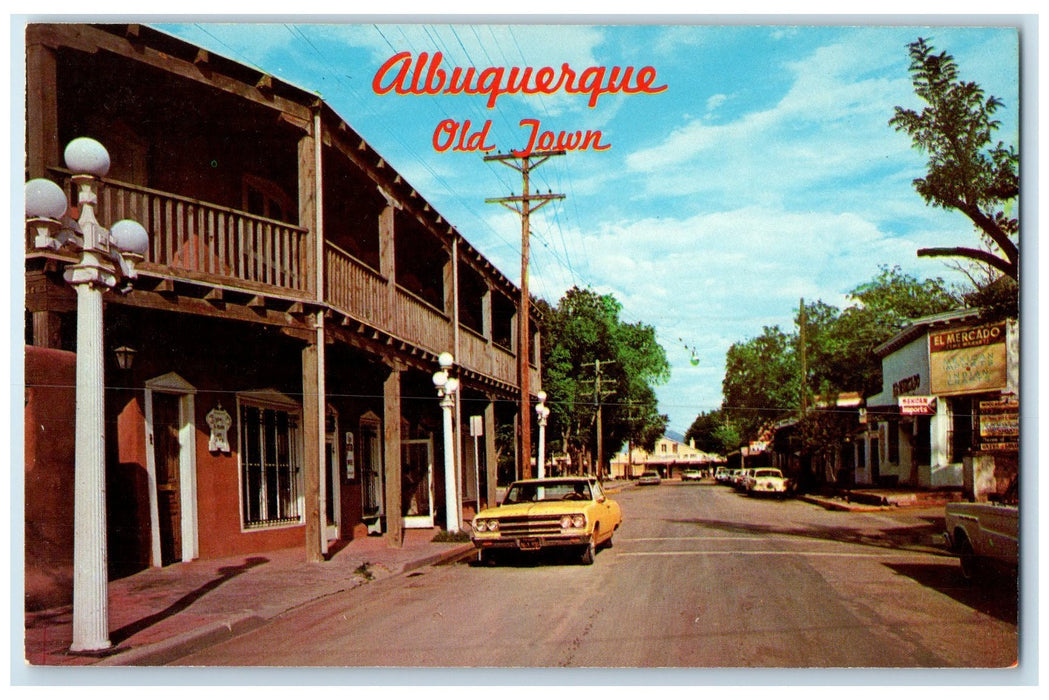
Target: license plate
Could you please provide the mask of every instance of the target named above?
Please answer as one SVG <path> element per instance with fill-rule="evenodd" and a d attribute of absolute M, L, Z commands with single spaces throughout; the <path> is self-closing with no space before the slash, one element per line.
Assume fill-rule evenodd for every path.
<path fill-rule="evenodd" d="M 525 538 L 519 540 L 519 548 L 522 550 L 537 550 L 541 548 L 541 540 L 537 538 Z"/>

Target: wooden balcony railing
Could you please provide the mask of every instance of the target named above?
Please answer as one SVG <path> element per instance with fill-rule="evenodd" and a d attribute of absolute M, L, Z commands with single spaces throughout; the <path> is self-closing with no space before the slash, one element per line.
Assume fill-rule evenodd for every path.
<path fill-rule="evenodd" d="M 335 245 L 327 242 L 325 252 L 326 267 L 325 282 L 325 297 L 329 304 L 355 318 L 365 322 L 425 349 L 438 354 L 452 349 L 451 319 L 439 310 L 402 288 L 397 286 L 391 298 L 389 280 Z"/>
<path fill-rule="evenodd" d="M 126 217 L 143 224 L 151 239 L 145 262 L 168 268 L 187 277 L 236 285 L 241 281 L 251 288 L 261 285 L 281 288 L 296 295 L 309 290 L 310 281 L 306 272 L 307 231 L 300 227 L 225 207 L 135 185 L 107 180 L 101 189 L 98 206 L 98 220 L 110 224 Z M 66 180 L 67 191 L 72 195 L 71 184 Z"/>
<path fill-rule="evenodd" d="M 327 243 L 325 250 L 325 299 L 334 307 L 357 319 L 382 329 L 392 329 L 392 315 L 390 310 L 388 282 L 383 276 L 349 254 L 331 243 Z"/>

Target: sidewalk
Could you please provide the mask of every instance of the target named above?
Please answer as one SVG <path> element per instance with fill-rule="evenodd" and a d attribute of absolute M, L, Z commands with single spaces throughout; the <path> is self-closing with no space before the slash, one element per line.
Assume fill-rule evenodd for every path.
<path fill-rule="evenodd" d="M 832 493 L 818 494 L 798 494 L 797 499 L 818 505 L 831 510 L 840 510 L 856 512 L 892 509 L 902 507 L 928 507 L 944 505 L 949 502 L 964 500 L 961 490 L 918 490 L 902 488 L 892 489 L 838 489 Z"/>
<path fill-rule="evenodd" d="M 469 542 L 432 543 L 436 529 L 406 530 L 402 548 L 389 547 L 381 536 L 356 539 L 329 553 L 329 560 L 313 564 L 305 561 L 304 547 L 216 560 L 186 562 L 147 570 L 109 583 L 109 623 L 112 648 L 99 655 L 72 654 L 68 651 L 72 638 L 71 606 L 25 613 L 25 654 L 28 664 L 50 666 L 127 666 L 164 664 L 203 644 L 215 643 L 248 631 L 285 612 L 309 602 L 377 580 L 467 555 L 473 548 Z"/>

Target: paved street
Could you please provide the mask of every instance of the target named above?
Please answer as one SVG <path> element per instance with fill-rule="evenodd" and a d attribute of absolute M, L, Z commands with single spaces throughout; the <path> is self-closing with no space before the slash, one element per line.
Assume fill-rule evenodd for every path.
<path fill-rule="evenodd" d="M 514 559 L 494 568 L 463 564 L 430 567 L 331 596 L 293 611 L 252 632 L 178 660 L 176 664 L 215 665 L 530 667 L 775 667 L 860 667 L 973 668 L 1009 666 L 1017 660 L 1016 591 L 1003 585 L 971 586 L 961 582 L 955 559 L 944 555 L 940 542 L 943 508 L 890 510 L 864 513 L 833 512 L 805 502 L 752 499 L 713 483 L 691 484 L 666 481 L 658 487 L 633 487 L 617 495 L 626 519 L 611 548 L 600 551 L 593 566 L 581 566 L 566 558 Z"/>

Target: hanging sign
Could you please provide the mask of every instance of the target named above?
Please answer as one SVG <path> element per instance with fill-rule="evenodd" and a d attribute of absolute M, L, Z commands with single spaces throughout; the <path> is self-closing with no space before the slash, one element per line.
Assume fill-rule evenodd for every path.
<path fill-rule="evenodd" d="M 901 415 L 924 415 L 928 416 L 935 415 L 936 411 L 936 398 L 933 396 L 902 396 L 897 398 Z"/>

